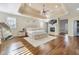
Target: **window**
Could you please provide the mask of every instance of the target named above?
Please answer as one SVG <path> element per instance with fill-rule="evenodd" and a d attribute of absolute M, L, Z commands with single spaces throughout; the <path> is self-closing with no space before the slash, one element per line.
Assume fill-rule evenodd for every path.
<path fill-rule="evenodd" d="M 16 29 L 16 18 L 10 17 L 9 16 L 6 20 L 9 27 L 10 26 L 11 29 Z"/>

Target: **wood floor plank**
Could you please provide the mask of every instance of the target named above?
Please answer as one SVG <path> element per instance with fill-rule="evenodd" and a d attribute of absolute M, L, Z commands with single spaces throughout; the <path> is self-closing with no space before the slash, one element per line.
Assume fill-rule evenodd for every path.
<path fill-rule="evenodd" d="M 30 53 L 25 52 L 25 51 L 25 50 L 20 53 L 20 55 L 24 52 L 26 53 L 23 54 L 25 55 L 33 53 L 35 55 L 79 55 L 79 37 L 68 37 L 68 40 L 70 41 L 66 42 L 65 43 L 65 39 L 64 36 L 57 36 L 57 38 L 56 39 L 46 43 L 38 47 L 34 47 L 29 43 L 23 39 L 24 37 L 17 38 L 17 37 L 14 39 L 5 41 L 4 43 L 3 41 L 3 45 L 1 46 L 3 46 L 1 52 L 3 52 L 3 54 L 7 54 L 9 52 L 5 52 L 10 50 L 8 49 L 12 43 L 13 45 L 14 43 L 19 41 L 23 43 L 24 45 L 24 47 L 28 48 L 28 50 L 32 53 Z"/>

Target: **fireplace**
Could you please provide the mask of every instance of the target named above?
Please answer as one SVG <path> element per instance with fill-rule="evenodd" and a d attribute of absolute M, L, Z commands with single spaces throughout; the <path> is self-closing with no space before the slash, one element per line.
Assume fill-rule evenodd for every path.
<path fill-rule="evenodd" d="M 55 27 L 50 27 L 50 32 L 55 32 Z"/>
<path fill-rule="evenodd" d="M 51 20 L 50 19 L 48 26 L 48 30 L 49 34 L 54 35 L 55 35 L 56 29 L 57 20 L 55 19 Z"/>

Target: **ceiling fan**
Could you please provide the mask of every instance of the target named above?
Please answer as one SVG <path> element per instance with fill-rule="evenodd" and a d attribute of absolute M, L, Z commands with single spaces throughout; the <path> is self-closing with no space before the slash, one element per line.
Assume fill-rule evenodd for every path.
<path fill-rule="evenodd" d="M 47 8 L 46 4 L 41 5 L 43 6 L 43 8 L 40 13 L 42 16 L 47 16 L 45 17 L 50 18 L 50 14 L 55 11 L 53 10 L 51 10 L 48 6 Z M 57 8 L 58 8 L 57 4 L 56 7 Z"/>
<path fill-rule="evenodd" d="M 45 4 L 41 5 L 43 6 L 43 9 L 41 11 L 41 15 L 46 16 L 47 16 L 47 15 L 49 11 L 46 7 L 46 5 Z"/>

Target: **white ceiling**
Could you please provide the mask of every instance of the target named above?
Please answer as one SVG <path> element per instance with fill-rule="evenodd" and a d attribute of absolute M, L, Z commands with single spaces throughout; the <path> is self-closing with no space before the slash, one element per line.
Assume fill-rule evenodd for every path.
<path fill-rule="evenodd" d="M 67 9 L 68 11 L 76 13 L 79 13 L 79 11 L 76 10 L 76 8 L 79 8 L 79 3 L 69 3 L 71 4 L 65 3 L 64 5 Z"/>
<path fill-rule="evenodd" d="M 74 17 L 79 15 L 79 11 L 75 9 L 79 8 L 79 3 L 46 3 L 45 6 L 46 4 L 46 9 L 51 11 L 48 15 L 52 16 L 50 17 L 55 16 L 63 18 Z M 43 8 L 43 3 L 34 3 L 36 4 L 32 3 L 31 2 L 30 7 L 31 7 L 37 10 L 41 11 Z M 29 6 L 29 3 L 28 4 Z M 57 6 L 57 7 L 56 8 L 56 6 Z"/>
<path fill-rule="evenodd" d="M 61 15 L 65 13 L 66 11 L 67 10 L 63 8 L 63 4 L 55 3 L 46 3 L 45 6 L 45 10 L 46 8 L 49 12 L 48 15 L 52 14 L 53 15 Z M 43 3 L 34 3 L 36 4 L 32 3 L 31 2 L 30 7 L 31 7 L 39 11 L 41 11 L 43 8 Z M 28 3 L 27 5 L 29 5 Z"/>
<path fill-rule="evenodd" d="M 20 3 L 0 3 L 0 11 L 5 12 L 12 13 L 13 14 L 17 14 L 18 12 L 19 6 L 20 8 Z"/>
<path fill-rule="evenodd" d="M 46 6 L 47 10 L 51 10 L 50 11 L 49 15 L 53 16 L 57 15 L 58 17 L 59 15 L 65 18 L 69 16 L 74 16 L 79 15 L 79 11 L 75 9 L 78 8 L 79 8 L 79 4 L 77 3 L 67 3 L 63 4 L 59 3 L 61 4 L 57 3 L 46 3 Z M 11 13 L 14 14 L 15 13 L 16 14 L 20 13 L 18 11 L 21 5 L 20 3 L 0 3 L 0 11 L 5 12 Z M 32 3 L 30 6 L 28 3 L 29 6 L 39 11 L 41 11 L 43 9 L 42 5 L 44 4 L 40 3 Z M 57 7 L 56 8 L 56 6 L 57 6 Z"/>
<path fill-rule="evenodd" d="M 64 7 L 65 7 L 68 13 L 67 15 L 63 16 L 63 18 L 68 18 L 69 17 L 70 18 L 79 17 L 79 10 L 76 9 L 79 8 L 79 3 L 64 3 Z"/>

